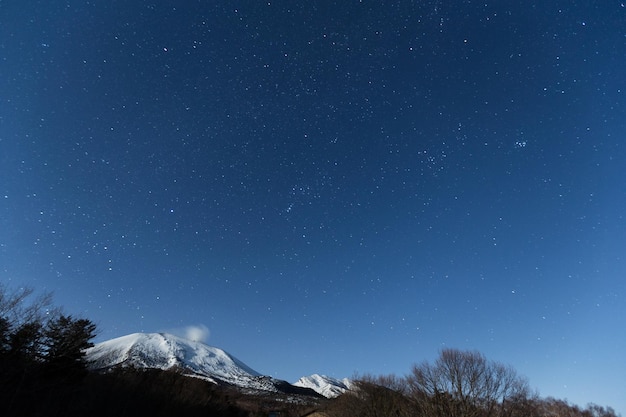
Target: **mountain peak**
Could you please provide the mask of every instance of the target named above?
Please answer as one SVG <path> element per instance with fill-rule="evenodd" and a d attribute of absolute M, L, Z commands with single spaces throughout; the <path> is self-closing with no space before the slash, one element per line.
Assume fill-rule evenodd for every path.
<path fill-rule="evenodd" d="M 165 333 L 134 333 L 97 344 L 85 352 L 91 364 L 91 368 L 95 370 L 104 370 L 116 367 L 128 367 L 162 369 L 180 368 L 183 372 L 206 378 L 216 383 L 223 382 L 238 385 L 238 381 L 260 378 L 261 374 L 255 371 L 236 358 L 221 349 L 207 345 L 201 342 L 188 340 L 180 337 Z"/>
<path fill-rule="evenodd" d="M 92 370 L 104 371 L 120 367 L 131 367 L 139 369 L 177 369 L 185 374 L 201 378 L 220 385 L 234 386 L 250 391 L 278 392 L 313 396 L 317 393 L 305 387 L 294 386 L 284 381 L 261 375 L 238 359 L 221 349 L 207 345 L 203 342 L 193 341 L 165 333 L 134 333 L 99 343 L 86 350 L 86 356 Z"/>
<path fill-rule="evenodd" d="M 352 389 L 352 382 L 348 379 L 339 380 L 328 376 L 316 374 L 312 374 L 312 375 L 301 378 L 296 382 L 293 385 L 306 388 L 309 388 L 313 390 L 327 398 L 334 398 L 342 394 L 347 391 Z"/>

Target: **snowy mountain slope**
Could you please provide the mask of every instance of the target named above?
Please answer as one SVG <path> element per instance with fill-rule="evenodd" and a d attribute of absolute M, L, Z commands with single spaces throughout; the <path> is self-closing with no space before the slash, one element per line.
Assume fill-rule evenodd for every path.
<path fill-rule="evenodd" d="M 260 374 L 223 350 L 199 342 L 187 340 L 173 335 L 162 333 L 135 333 L 100 343 L 86 350 L 86 356 L 92 370 L 105 370 L 117 367 L 127 367 L 161 369 L 178 369 L 187 374 L 203 378 L 218 384 L 234 385 L 244 389 L 275 392 L 301 393 L 306 395 L 315 393 Z"/>
<path fill-rule="evenodd" d="M 345 378 L 341 380 L 325 376 L 325 375 L 314 374 L 309 376 L 303 377 L 293 384 L 300 387 L 313 389 L 313 390 L 327 398 L 334 398 L 342 394 L 347 391 L 352 389 L 352 383 L 349 379 Z"/>

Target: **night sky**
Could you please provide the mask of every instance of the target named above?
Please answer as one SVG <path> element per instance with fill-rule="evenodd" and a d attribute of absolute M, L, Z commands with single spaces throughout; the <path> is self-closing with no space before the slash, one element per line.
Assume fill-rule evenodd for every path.
<path fill-rule="evenodd" d="M 491 359 L 513 365 L 542 394 L 584 405 L 591 401 L 625 413 L 626 357 L 626 6 L 618 1 L 356 1 L 87 1 L 0 1 L 0 282 L 10 287 L 30 286 L 41 292 L 50 291 L 66 312 L 91 318 L 100 328 L 99 341 L 139 331 L 182 332 L 187 325 L 207 326 L 209 344 L 225 349 L 261 373 L 292 381 L 314 372 L 342 378 L 358 373 L 408 373 L 412 364 L 434 359 L 441 348 L 477 349 Z"/>

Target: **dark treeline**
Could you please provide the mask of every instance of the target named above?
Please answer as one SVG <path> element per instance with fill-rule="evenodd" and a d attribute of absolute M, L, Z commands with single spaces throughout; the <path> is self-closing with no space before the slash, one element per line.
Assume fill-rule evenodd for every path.
<path fill-rule="evenodd" d="M 355 379 L 357 388 L 328 403 L 323 413 L 327 417 L 347 417 L 351 416 L 370 417 L 392 416 L 397 417 L 598 417 L 618 417 L 613 409 L 592 404 L 583 409 L 565 401 L 552 398 L 541 398 L 530 389 L 526 379 L 518 375 L 513 368 L 488 360 L 480 352 L 443 349 L 435 363 L 424 362 L 413 367 L 407 376 L 366 376 Z"/>
<path fill-rule="evenodd" d="M 0 362 L 3 371 L 2 375 L 3 381 L 15 374 L 23 376 L 33 372 L 39 372 L 49 376 L 57 376 L 67 378 L 79 377 L 85 373 L 85 365 L 84 350 L 92 345 L 91 340 L 95 336 L 96 326 L 89 320 L 66 315 L 51 306 L 49 295 L 35 298 L 31 303 L 25 302 L 32 296 L 33 290 L 23 288 L 13 292 L 0 287 Z"/>
<path fill-rule="evenodd" d="M 63 314 L 60 309 L 52 307 L 50 295 L 36 297 L 31 289 L 8 290 L 0 285 L 0 416 L 31 416 L 193 416 L 258 417 L 272 415 L 283 417 L 410 417 L 618 417 L 613 409 L 592 404 L 583 409 L 554 398 L 541 398 L 529 388 L 528 382 L 510 367 L 488 360 L 479 352 L 445 349 L 434 363 L 425 362 L 414 366 L 407 376 L 364 376 L 355 378 L 355 388 L 333 400 L 283 394 L 245 394 L 232 387 L 219 386 L 200 379 L 186 376 L 176 371 L 117 369 L 107 373 L 88 372 L 84 350 L 91 346 L 97 328 L 90 320 Z"/>

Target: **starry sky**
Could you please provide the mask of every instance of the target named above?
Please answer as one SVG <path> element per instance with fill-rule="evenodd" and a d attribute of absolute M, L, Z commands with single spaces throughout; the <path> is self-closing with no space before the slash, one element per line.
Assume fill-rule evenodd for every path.
<path fill-rule="evenodd" d="M 626 6 L 618 1 L 328 1 L 137 1 L 0 1 L 0 283 L 54 292 L 54 300 L 68 312 L 91 318 L 100 328 L 99 341 L 139 331 L 180 331 L 191 324 L 207 329 L 207 343 L 225 349 L 260 372 L 291 381 L 315 372 L 341 378 L 357 373 L 408 373 L 412 364 L 434 359 L 441 348 L 477 349 L 491 359 L 510 364 L 542 394 L 584 405 L 591 401 L 625 413 L 626 291 Z"/>

